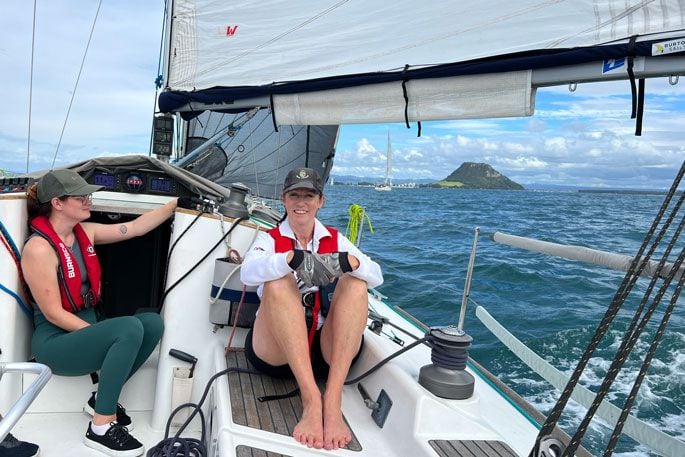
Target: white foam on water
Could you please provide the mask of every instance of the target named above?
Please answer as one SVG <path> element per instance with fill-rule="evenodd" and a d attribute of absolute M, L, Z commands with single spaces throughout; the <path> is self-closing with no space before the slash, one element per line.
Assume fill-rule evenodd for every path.
<path fill-rule="evenodd" d="M 685 440 L 685 353 L 682 349 L 685 345 L 685 333 L 667 332 L 641 385 L 632 410 L 633 415 L 656 428 L 681 440 Z M 572 374 L 584 349 L 576 345 L 580 330 L 561 331 L 549 344 L 544 345 L 540 351 L 542 356 L 568 376 Z M 606 398 L 620 408 L 629 394 L 651 343 L 651 334 L 649 339 L 643 338 L 637 342 L 631 355 L 617 376 Z M 624 335 L 620 330 L 610 330 L 606 344 L 598 349 L 588 363 L 580 379 L 582 385 L 595 392 L 599 389 Z M 531 379 L 530 374 L 520 371 L 508 379 L 516 391 L 526 392 L 525 398 L 546 415 L 550 413 L 561 393 L 539 378 Z M 594 453 L 603 453 L 613 428 L 595 416 L 583 443 Z M 588 410 L 571 400 L 565 409 L 559 422 L 562 427 L 572 435 Z M 655 455 L 645 446 L 629 441 L 624 437 L 619 442 L 619 450 L 614 455 L 622 457 L 647 457 Z"/>

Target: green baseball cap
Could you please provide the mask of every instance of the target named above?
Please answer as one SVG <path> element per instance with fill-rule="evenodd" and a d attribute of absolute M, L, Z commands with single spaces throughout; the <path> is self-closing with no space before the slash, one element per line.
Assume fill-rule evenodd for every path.
<path fill-rule="evenodd" d="M 78 196 L 90 194 L 103 188 L 103 186 L 94 185 L 90 184 L 75 171 L 67 169 L 60 169 L 58 170 L 53 170 L 44 175 L 39 181 L 37 185 L 37 192 L 38 200 L 42 203 L 47 203 L 53 198 L 67 196 Z"/>

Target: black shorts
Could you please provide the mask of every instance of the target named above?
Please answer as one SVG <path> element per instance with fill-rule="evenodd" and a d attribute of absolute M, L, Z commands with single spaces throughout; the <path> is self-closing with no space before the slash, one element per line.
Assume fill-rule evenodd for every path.
<path fill-rule="evenodd" d="M 255 354 L 252 343 L 253 329 L 250 329 L 245 339 L 245 354 L 248 361 L 257 371 L 270 376 L 283 379 L 295 378 L 288 364 L 276 366 L 270 364 L 262 360 Z M 313 372 L 316 379 L 324 380 L 327 379 L 329 367 L 322 354 L 320 344 L 320 337 L 321 331 L 320 329 L 315 332 L 313 340 L 311 352 L 311 360 Z M 351 365 L 353 365 L 360 356 L 363 346 L 364 339 L 362 335 L 362 339 L 359 350 L 353 359 Z"/>

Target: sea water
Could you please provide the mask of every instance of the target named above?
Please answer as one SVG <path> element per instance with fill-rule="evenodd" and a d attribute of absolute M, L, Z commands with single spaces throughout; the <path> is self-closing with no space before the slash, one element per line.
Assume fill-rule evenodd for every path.
<path fill-rule="evenodd" d="M 547 415 L 560 393 L 525 366 L 481 324 L 474 313 L 475 303 L 482 306 L 519 339 L 563 372 L 571 374 L 624 277 L 624 273 L 588 264 L 525 251 L 495 243 L 489 237 L 496 231 L 565 244 L 578 245 L 628 255 L 635 255 L 665 196 L 611 193 L 500 191 L 416 188 L 412 189 L 395 188 L 390 192 L 378 192 L 369 187 L 333 186 L 326 189 L 326 202 L 320 214 L 322 222 L 345 230 L 349 219 L 348 209 L 351 204 L 363 205 L 373 228 L 372 234 L 366 224 L 362 236 L 362 249 L 382 265 L 385 281 L 377 290 L 388 297 L 388 302 L 406 310 L 428 325 L 457 324 L 475 226 L 480 232 L 465 329 L 475 340 L 469 354 Z M 685 440 L 685 297 L 681 297 L 643 384 L 633 410 L 633 415 L 667 433 Z M 581 379 L 584 386 L 597 391 L 648 282 L 641 278 L 634 292 L 589 363 Z M 631 388 L 657 325 L 650 323 L 647 332 L 649 339 L 642 337 L 607 398 L 621 407 Z M 602 454 L 612 430 L 595 421 L 583 444 L 594 454 Z M 572 401 L 561 418 L 561 426 L 572 433 L 585 414 L 585 409 Z M 615 455 L 636 457 L 652 455 L 647 448 L 626 437 L 622 437 Z M 676 248 L 678 253 L 684 244 L 682 240 Z"/>

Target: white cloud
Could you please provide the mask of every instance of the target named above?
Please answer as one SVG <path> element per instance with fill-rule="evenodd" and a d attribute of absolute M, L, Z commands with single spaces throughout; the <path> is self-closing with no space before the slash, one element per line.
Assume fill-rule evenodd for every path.
<path fill-rule="evenodd" d="M 364 157 L 370 155 L 374 155 L 378 154 L 378 150 L 371 144 L 367 138 L 361 138 L 357 143 L 357 157 Z"/>
<path fill-rule="evenodd" d="M 57 157 L 57 164 L 71 163 L 94 155 L 137 153 L 147 153 L 152 119 L 163 4 L 156 2 L 104 2 L 101 8 Z M 50 166 L 62 129 L 97 7 L 97 3 L 80 0 L 67 0 L 59 2 L 39 2 L 37 8 L 32 103 L 30 168 L 34 170 Z M 0 84 L 3 88 L 3 108 L 0 112 L 0 167 L 21 171 L 26 169 L 33 2 L 5 2 L 0 21 Z"/>
<path fill-rule="evenodd" d="M 505 166 L 507 169 L 515 171 L 526 170 L 539 170 L 544 169 L 548 167 L 548 163 L 539 159 L 536 157 L 518 157 L 513 159 L 509 158 L 501 158 L 497 159 L 497 163 L 502 166 Z"/>

